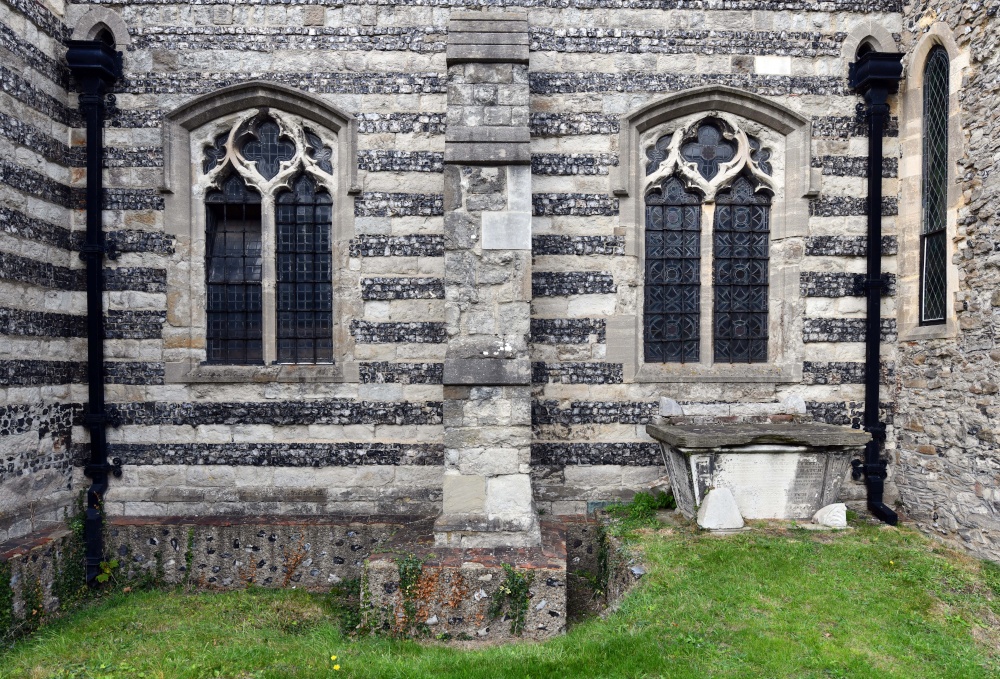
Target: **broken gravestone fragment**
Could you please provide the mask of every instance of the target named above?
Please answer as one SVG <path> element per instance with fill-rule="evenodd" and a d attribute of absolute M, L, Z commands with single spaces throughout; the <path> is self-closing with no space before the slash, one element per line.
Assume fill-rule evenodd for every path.
<path fill-rule="evenodd" d="M 744 528 L 744 521 L 731 490 L 723 487 L 717 487 L 708 492 L 698 511 L 697 520 L 698 526 L 706 530 L 719 531 L 738 530 Z"/>
<path fill-rule="evenodd" d="M 823 507 L 817 511 L 813 517 L 813 522 L 818 525 L 834 528 L 847 528 L 846 505 L 843 503 L 834 503 Z"/>

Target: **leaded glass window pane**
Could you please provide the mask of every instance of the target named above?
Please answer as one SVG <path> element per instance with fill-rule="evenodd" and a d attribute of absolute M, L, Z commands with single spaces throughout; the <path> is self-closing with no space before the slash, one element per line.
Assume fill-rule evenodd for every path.
<path fill-rule="evenodd" d="M 923 215 L 921 242 L 921 324 L 936 324 L 945 322 L 947 301 L 947 240 L 948 146 L 949 82 L 949 60 L 945 48 L 935 47 L 930 53 L 925 70 L 924 81 L 922 197 Z"/>
<path fill-rule="evenodd" d="M 332 326 L 333 305 L 331 232 L 332 220 L 332 201 L 328 192 L 317 189 L 315 181 L 302 174 L 293 184 L 292 190 L 279 194 L 276 207 L 277 307 L 277 343 L 278 361 L 284 363 L 323 363 L 333 361 Z"/>
<path fill-rule="evenodd" d="M 261 202 L 260 195 L 248 189 L 240 177 L 234 174 L 224 183 L 221 191 L 213 191 L 206 196 L 207 220 L 206 268 L 207 300 L 207 361 L 211 363 L 240 364 L 260 363 L 263 359 L 262 334 L 262 299 Z"/>
<path fill-rule="evenodd" d="M 695 362 L 699 360 L 700 324 L 700 236 L 701 198 L 687 190 L 679 179 L 672 177 L 647 194 L 645 201 L 646 212 L 645 225 L 644 352 L 646 362 Z"/>
<path fill-rule="evenodd" d="M 717 195 L 714 226 L 713 280 L 714 294 L 714 359 L 716 363 L 767 362 L 769 223 L 770 196 L 756 192 L 754 183 L 746 177 L 739 177 L 728 191 Z"/>

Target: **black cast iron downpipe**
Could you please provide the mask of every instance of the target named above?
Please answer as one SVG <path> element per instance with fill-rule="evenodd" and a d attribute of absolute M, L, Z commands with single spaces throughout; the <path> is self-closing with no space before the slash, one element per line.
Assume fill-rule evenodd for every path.
<path fill-rule="evenodd" d="M 867 239 L 866 314 L 865 342 L 866 346 L 864 429 L 873 437 L 865 447 L 864 461 L 852 460 L 854 479 L 864 476 L 867 490 L 867 505 L 870 512 L 883 522 L 894 525 L 898 522 L 898 515 L 883 502 L 884 483 L 887 473 L 887 460 L 881 456 L 886 438 L 886 425 L 879 417 L 880 391 L 881 299 L 885 283 L 881 270 L 883 137 L 889 116 L 888 96 L 897 92 L 902 75 L 901 54 L 869 51 L 850 65 L 849 85 L 865 98 L 863 109 L 867 121 L 869 146 L 868 156 Z"/>
<path fill-rule="evenodd" d="M 104 154 L 103 133 L 106 95 L 121 74 L 121 55 L 99 40 L 75 41 L 68 41 L 67 62 L 80 88 L 80 109 L 86 124 L 86 236 L 80 255 L 86 264 L 88 402 L 82 421 L 90 436 L 90 458 L 83 471 L 93 482 L 87 492 L 84 535 L 86 548 L 86 575 L 88 583 L 93 584 L 101 571 L 100 564 L 104 559 L 103 530 L 103 499 L 109 485 L 109 475 L 121 476 L 120 463 L 109 464 L 106 430 L 109 423 L 105 405 L 104 356 L 103 264 L 105 256 L 110 255 L 103 231 L 103 176 Z"/>

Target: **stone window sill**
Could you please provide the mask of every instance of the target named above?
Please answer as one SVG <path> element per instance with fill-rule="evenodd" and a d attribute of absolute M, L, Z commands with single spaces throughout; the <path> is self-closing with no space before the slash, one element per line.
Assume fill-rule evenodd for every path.
<path fill-rule="evenodd" d="M 215 365 L 175 362 L 165 364 L 165 382 L 169 384 L 184 383 L 259 383 L 278 382 L 301 383 L 337 383 L 358 381 L 358 372 L 357 365 L 353 363 L 339 364 L 305 364 L 249 365 Z"/>
<path fill-rule="evenodd" d="M 948 339 L 957 337 L 958 331 L 957 325 L 953 319 L 949 319 L 943 324 L 922 326 L 916 325 L 908 328 L 899 332 L 899 341 L 917 341 L 941 339 Z"/>
<path fill-rule="evenodd" d="M 631 381 L 639 383 L 661 383 L 682 382 L 721 383 L 729 382 L 738 383 L 792 383 L 801 381 L 802 368 L 801 364 L 717 364 L 713 365 L 699 364 L 642 364 Z"/>

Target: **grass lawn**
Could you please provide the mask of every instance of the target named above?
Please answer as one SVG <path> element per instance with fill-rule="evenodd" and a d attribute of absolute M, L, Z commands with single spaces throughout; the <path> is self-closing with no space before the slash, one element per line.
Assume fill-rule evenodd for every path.
<path fill-rule="evenodd" d="M 527 643 L 471 650 L 437 644 L 344 636 L 327 598 L 296 591 L 257 591 L 217 594 L 164 592 L 120 593 L 49 626 L 0 657 L 0 677 L 91 677 L 108 679 L 147 677 L 427 677 L 431 678 L 704 677 L 898 677 L 902 679 L 1000 677 L 1000 568 L 948 552 L 911 530 L 863 526 L 841 534 L 772 529 L 719 538 L 675 528 L 641 531 L 636 541 L 649 571 L 615 613 L 574 626 L 566 636 L 543 643 Z"/>

